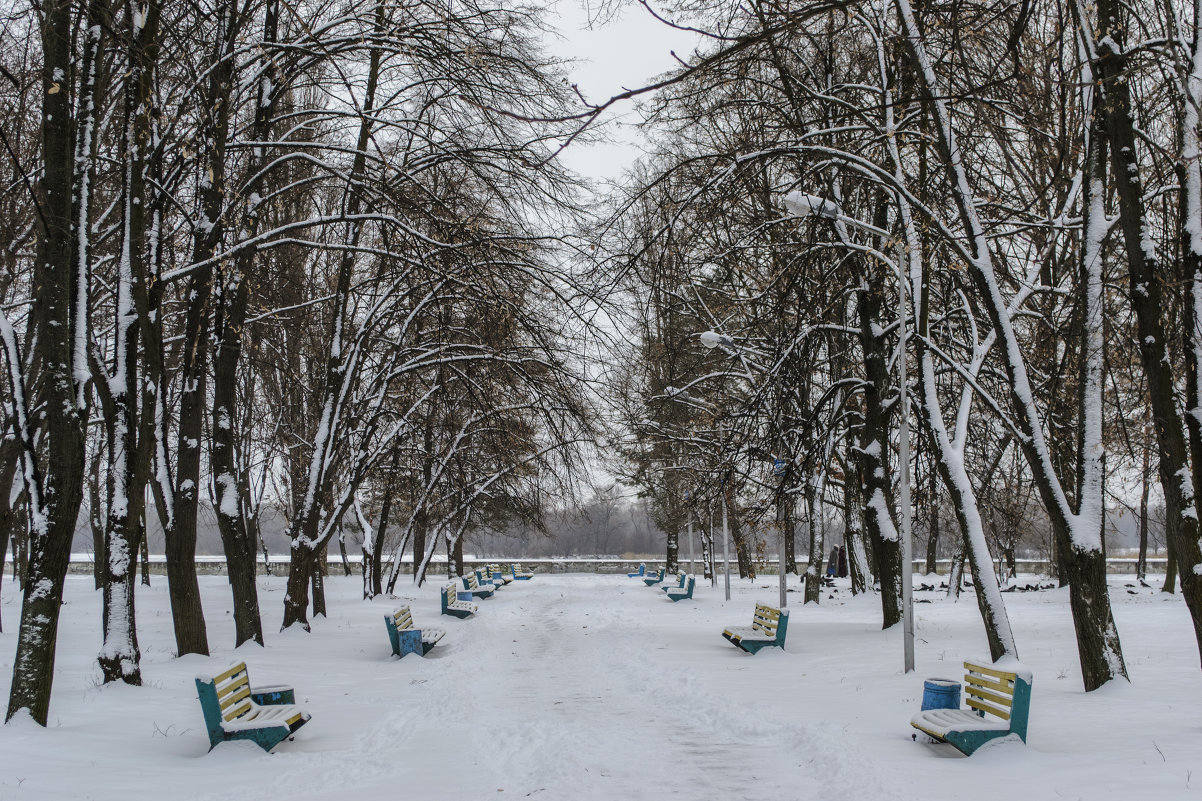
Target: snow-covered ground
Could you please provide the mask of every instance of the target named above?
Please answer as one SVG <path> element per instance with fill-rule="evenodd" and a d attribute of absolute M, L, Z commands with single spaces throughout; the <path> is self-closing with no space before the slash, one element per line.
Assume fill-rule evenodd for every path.
<path fill-rule="evenodd" d="M 959 677 L 961 660 L 987 651 L 974 597 L 953 604 L 939 593 L 917 592 L 917 672 L 903 675 L 901 630 L 881 632 L 878 599 L 827 591 L 820 607 L 800 608 L 800 593 L 792 593 L 787 650 L 766 649 L 753 658 L 719 636 L 724 626 L 749 624 L 754 602 L 777 603 L 777 578 L 736 582 L 728 604 L 720 586 L 699 583 L 694 600 L 671 604 L 660 591 L 621 575 L 543 575 L 504 588 L 467 621 L 439 615 L 438 579 L 420 589 L 403 584 L 399 599 L 360 600 L 360 579 L 331 576 L 327 588 L 331 617 L 315 621 L 312 633 L 277 633 L 284 580 L 260 579 L 269 645 L 232 650 L 233 626 L 224 577 L 201 577 L 213 656 L 175 659 L 164 577 L 137 600 L 145 687 L 100 686 L 95 656 L 100 644 L 100 597 L 87 577 L 69 577 L 48 729 L 24 720 L 0 728 L 0 797 L 3 801 L 87 799 L 574 799 L 866 799 L 1177 799 L 1202 797 L 1202 673 L 1183 601 L 1112 576 L 1115 613 L 1133 682 L 1086 695 L 1082 690 L 1066 592 L 1054 590 L 1005 595 L 1022 658 L 1035 674 L 1028 746 L 1003 742 L 965 759 L 948 746 L 914 742 L 908 720 L 921 703 L 923 677 Z M 245 742 L 209 750 L 193 677 L 218 672 L 239 659 L 247 661 L 252 684 L 291 683 L 312 721 L 270 755 Z M 411 603 L 416 624 L 443 627 L 447 635 L 428 657 L 391 658 L 382 614 Z M 16 586 L 4 580 L 0 679 L 11 675 L 19 601 Z"/>

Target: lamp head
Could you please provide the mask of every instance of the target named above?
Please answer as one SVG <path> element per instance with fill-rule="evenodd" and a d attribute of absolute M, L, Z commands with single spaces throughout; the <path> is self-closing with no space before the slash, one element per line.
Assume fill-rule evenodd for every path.
<path fill-rule="evenodd" d="M 734 343 L 731 337 L 720 334 L 714 331 L 704 331 L 699 336 L 701 343 L 706 347 L 711 349 L 719 346 L 729 349 L 734 347 Z"/>
<path fill-rule="evenodd" d="M 837 220 L 841 215 L 841 209 L 836 202 L 817 196 L 804 193 L 800 191 L 794 191 L 785 195 L 784 200 L 785 207 L 791 216 L 800 217 L 818 216 L 828 220 Z"/>

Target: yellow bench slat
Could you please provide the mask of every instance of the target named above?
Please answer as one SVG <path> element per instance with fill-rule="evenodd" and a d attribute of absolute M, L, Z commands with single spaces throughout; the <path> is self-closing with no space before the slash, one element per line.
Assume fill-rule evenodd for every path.
<path fill-rule="evenodd" d="M 991 690 L 1002 694 L 1013 695 L 1014 689 L 1013 684 L 991 680 L 985 680 L 969 674 L 964 677 L 966 685 L 973 687 L 979 687 L 987 690 Z"/>
<path fill-rule="evenodd" d="M 967 671 L 981 674 L 1012 682 L 1016 680 L 1017 676 L 1014 672 L 1008 672 L 999 670 L 994 668 L 973 663 L 965 662 L 964 666 Z"/>
<path fill-rule="evenodd" d="M 246 669 L 246 665 L 244 661 L 233 666 L 224 672 L 213 677 L 212 682 L 216 685 L 218 685 L 241 671 L 244 672 Z"/>
<path fill-rule="evenodd" d="M 988 713 L 1007 721 L 1010 719 L 1010 707 L 1004 707 L 1000 708 L 988 703 L 978 700 L 971 696 L 967 697 L 967 705 L 976 710 Z"/>
<path fill-rule="evenodd" d="M 239 687 L 233 692 L 226 694 L 219 694 L 219 701 L 221 709 L 224 710 L 230 706 L 250 696 L 250 688 L 248 682 Z"/>
<path fill-rule="evenodd" d="M 975 697 L 987 702 L 992 703 L 1005 708 L 1010 708 L 1013 704 L 1013 695 L 1004 695 L 982 690 L 971 686 L 966 689 L 966 694 L 970 697 Z"/>
<path fill-rule="evenodd" d="M 227 710 L 223 711 L 222 718 L 227 722 L 231 722 L 245 715 L 252 707 L 250 700 L 244 700 L 242 703 Z"/>

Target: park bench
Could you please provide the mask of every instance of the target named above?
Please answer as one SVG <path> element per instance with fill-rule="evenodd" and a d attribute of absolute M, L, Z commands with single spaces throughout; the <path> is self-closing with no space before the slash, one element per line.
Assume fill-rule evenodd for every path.
<path fill-rule="evenodd" d="M 643 578 L 646 574 L 646 567 L 645 563 L 640 563 L 637 571 L 627 573 L 627 577 L 634 577 Z"/>
<path fill-rule="evenodd" d="M 784 647 L 788 621 L 788 610 L 781 610 L 757 603 L 755 609 L 751 626 L 747 627 L 732 627 L 723 631 L 722 636 L 741 649 L 754 655 L 759 650 L 768 646 Z"/>
<path fill-rule="evenodd" d="M 293 696 L 291 688 L 280 687 L 250 688 L 246 662 L 240 662 L 217 676 L 197 676 L 195 681 L 210 741 L 210 750 L 222 742 L 248 739 L 268 751 L 290 736 L 311 719 L 310 715 L 292 702 Z"/>
<path fill-rule="evenodd" d="M 481 568 L 477 568 L 467 575 L 474 575 L 476 582 L 480 587 L 498 589 L 504 586 L 504 582 L 499 579 L 495 579 L 488 576 L 486 569 Z"/>
<path fill-rule="evenodd" d="M 499 580 L 505 585 L 514 582 L 514 575 L 506 575 L 499 564 L 489 564 L 487 568 L 488 577 L 495 582 Z"/>
<path fill-rule="evenodd" d="M 642 579 L 647 586 L 652 586 L 661 582 L 662 582 L 665 576 L 665 568 L 660 568 L 657 574 L 647 575 Z"/>
<path fill-rule="evenodd" d="M 458 582 L 452 582 L 444 587 L 441 594 L 442 614 L 463 618 L 470 616 L 477 611 L 477 606 L 470 600 L 474 597 L 469 591 L 463 590 Z"/>
<path fill-rule="evenodd" d="M 490 583 L 488 586 L 483 586 L 479 579 L 478 572 L 468 574 L 462 578 L 463 584 L 467 592 L 476 597 L 491 598 L 495 590 L 495 586 Z"/>
<path fill-rule="evenodd" d="M 409 653 L 417 653 L 423 656 L 430 651 L 439 640 L 445 635 L 445 631 L 439 628 L 418 629 L 414 627 L 410 606 L 402 606 L 389 615 L 384 616 L 393 654 L 402 657 Z"/>
<path fill-rule="evenodd" d="M 685 586 L 687 578 L 687 573 L 681 572 L 677 575 L 677 580 L 675 586 L 665 584 L 661 584 L 660 589 L 667 592 L 671 589 L 683 589 Z"/>
<path fill-rule="evenodd" d="M 530 571 L 524 570 L 521 563 L 512 563 L 510 566 L 511 574 L 515 580 L 529 580 L 534 577 L 534 573 Z"/>
<path fill-rule="evenodd" d="M 969 710 L 959 709 L 929 709 L 918 713 L 911 719 L 911 725 L 936 740 L 949 743 L 966 755 L 970 755 L 987 742 L 1015 735 L 1025 743 L 1031 694 L 1032 673 L 1018 662 L 1007 663 L 1009 670 L 965 660 L 964 689 Z"/>
<path fill-rule="evenodd" d="M 695 585 L 695 577 L 691 576 L 687 576 L 683 586 L 663 588 L 667 597 L 674 602 L 692 598 Z M 685 578 L 683 573 L 681 578 Z"/>

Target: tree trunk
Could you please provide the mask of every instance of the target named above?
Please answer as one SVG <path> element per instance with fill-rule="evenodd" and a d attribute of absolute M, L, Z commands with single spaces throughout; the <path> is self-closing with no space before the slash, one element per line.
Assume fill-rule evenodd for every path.
<path fill-rule="evenodd" d="M 86 234 L 74 228 L 75 210 L 87 218 L 87 179 L 91 166 L 91 154 L 78 161 L 73 150 L 72 88 L 62 84 L 75 70 L 72 42 L 74 4 L 68 0 L 49 0 L 42 4 L 41 135 L 42 162 L 31 324 L 38 329 L 31 367 L 39 382 L 32 392 L 44 414 L 41 444 L 46 455 L 44 472 L 38 462 L 31 429 L 21 445 L 31 469 L 25 472 L 31 522 L 28 549 L 28 564 L 6 721 L 24 708 L 39 725 L 46 726 L 53 679 L 57 631 L 64 581 L 83 492 L 83 470 L 86 460 L 84 429 L 88 418 L 84 376 L 87 370 L 85 355 L 89 334 L 86 253 L 77 250 L 78 243 L 87 241 Z M 89 90 L 101 31 L 85 39 L 81 86 Z M 87 99 L 80 97 L 84 127 L 91 131 Z M 15 384 L 27 379 L 22 364 L 12 365 Z"/>
<path fill-rule="evenodd" d="M 6 434 L 0 438 L 0 589 L 2 591 L 5 560 L 10 539 L 10 532 L 18 522 L 17 505 L 21 502 L 10 503 L 11 488 L 13 487 L 18 465 L 19 448 L 15 439 Z M 8 431 L 10 427 L 7 420 L 0 419 L 0 424 L 4 424 L 4 431 Z M 2 620 L 0 622 L 0 632 L 3 632 Z"/>
<path fill-rule="evenodd" d="M 1146 577 L 1149 527 L 1148 522 L 1148 509 L 1151 483 L 1150 478 L 1150 421 L 1147 421 L 1144 429 L 1141 480 L 1141 491 L 1139 511 L 1140 518 L 1139 527 L 1139 551 L 1136 568 L 1137 578 L 1141 584 L 1145 583 Z"/>
<path fill-rule="evenodd" d="M 327 574 L 328 547 L 323 546 L 318 551 L 310 573 L 312 586 L 311 588 L 313 616 L 327 617 L 326 600 L 324 590 L 324 580 Z"/>
<path fill-rule="evenodd" d="M 804 598 L 803 604 L 820 603 L 825 547 L 824 528 L 819 518 L 819 506 L 816 496 L 814 482 L 807 477 L 805 493 L 809 556 L 805 575 Z"/>
<path fill-rule="evenodd" d="M 250 641 L 264 643 L 257 591 L 255 539 L 243 495 L 246 482 L 239 479 L 237 432 L 239 428 L 237 385 L 249 291 L 249 276 L 256 270 L 254 248 L 246 248 L 231 263 L 223 262 L 217 267 L 222 290 L 214 316 L 213 395 L 211 414 L 212 447 L 210 455 L 216 516 L 229 571 L 237 645 Z M 212 47 L 218 66 L 211 72 L 207 89 L 211 106 L 205 156 L 211 179 L 201 181 L 203 214 L 212 225 L 209 240 L 198 240 L 196 248 L 218 247 L 226 224 L 222 214 L 227 180 L 227 147 L 231 124 L 228 99 L 239 76 L 235 74 L 235 51 L 240 20 L 237 3 L 224 2 L 218 7 L 222 18 Z M 274 63 L 270 50 L 277 39 L 278 2 L 265 3 L 263 48 L 266 53 L 258 86 L 251 138 L 262 143 L 269 140 L 274 117 L 275 87 Z M 245 196 L 261 194 L 262 176 L 268 155 L 266 148 L 255 148 L 246 167 Z M 261 208 L 250 203 L 240 221 L 239 238 L 244 242 L 256 236 Z M 212 296 L 213 270 L 208 267 L 207 298 Z"/>
<path fill-rule="evenodd" d="M 884 293 L 878 283 L 864 288 L 860 293 L 860 339 L 867 379 L 864 389 L 864 417 L 858 452 L 863 483 L 861 504 L 865 527 L 875 555 L 882 596 L 882 628 L 889 628 L 902 620 L 901 560 L 902 552 L 900 537 L 896 527 L 891 472 L 889 461 L 889 430 L 884 401 L 889 385 L 884 344 L 873 331 L 879 324 Z M 880 277 L 875 270 L 868 270 L 868 276 L 879 283 Z"/>
<path fill-rule="evenodd" d="M 843 466 L 844 476 L 843 490 L 844 510 L 844 541 L 849 552 L 848 556 L 852 595 L 863 594 L 873 582 L 865 549 L 861 510 L 862 497 L 859 487 L 858 471 L 844 462 Z"/>
<path fill-rule="evenodd" d="M 928 534 L 926 554 L 926 572 L 928 576 L 937 574 L 937 557 L 940 534 L 941 518 L 938 495 L 939 477 L 937 469 L 931 469 L 930 474 L 930 489 Z"/>
<path fill-rule="evenodd" d="M 339 546 L 340 556 L 341 561 L 344 571 L 344 576 L 350 576 L 353 572 L 350 565 L 345 543 L 345 531 L 341 524 L 339 524 L 337 538 Z"/>
<path fill-rule="evenodd" d="M 210 338 L 209 326 L 213 281 L 212 257 L 222 237 L 221 211 L 225 165 L 213 152 L 221 138 L 221 132 L 211 129 L 207 133 L 202 171 L 212 178 L 202 178 L 199 191 L 203 216 L 211 225 L 197 227 L 194 236 L 192 262 L 204 266 L 194 269 L 188 280 L 186 294 L 188 302 L 185 322 L 179 417 L 176 446 L 176 479 L 171 506 L 171 515 L 164 529 L 167 577 L 178 657 L 192 653 L 208 655 L 207 628 L 204 620 L 195 565 L 204 416 L 207 406 L 207 357 Z M 215 99 L 210 87 L 210 101 L 220 117 L 226 102 L 224 98 Z M 222 69 L 216 69 L 210 80 L 217 81 Z M 215 474 L 219 485 L 222 480 L 221 474 Z"/>
<path fill-rule="evenodd" d="M 936 146 L 949 177 L 949 186 L 967 247 L 969 273 L 997 336 L 1000 354 L 1004 361 L 1016 424 L 1023 436 L 1020 443 L 1056 535 L 1071 544 L 1071 553 L 1064 553 L 1070 575 L 1070 599 L 1085 689 L 1091 691 L 1117 676 L 1125 676 L 1121 648 L 1114 624 L 1103 571 L 1099 574 L 1091 562 L 1101 558 L 1101 550 L 1094 548 L 1096 534 L 1091 517 L 1083 512 L 1088 505 L 1080 502 L 1077 514 L 1071 512 L 1044 433 L 1043 420 L 1031 391 L 1032 383 L 994 271 L 993 253 L 977 212 L 977 202 L 959 144 L 951 110 L 937 78 L 910 0 L 898 0 L 897 7 L 919 83 L 920 96 L 936 122 Z M 1090 427 L 1100 417 L 1101 409 L 1090 406 Z M 1077 586 L 1079 581 L 1101 581 L 1090 587 Z M 1078 497 L 1085 498 L 1088 489 L 1079 486 Z M 974 584 L 980 584 L 980 576 L 974 572 Z M 977 546 L 970 542 L 970 559 Z M 974 571 L 985 566 L 974 564 Z"/>
<path fill-rule="evenodd" d="M 963 573 L 966 551 L 965 547 L 961 544 L 957 548 L 953 556 L 949 570 L 948 577 L 948 596 L 954 600 L 958 600 L 960 594 L 962 589 Z"/>
<path fill-rule="evenodd" d="M 679 527 L 672 525 L 667 533 L 666 538 L 665 569 L 667 573 L 679 573 Z M 673 515 L 673 521 L 675 522 L 675 515 Z"/>
<path fill-rule="evenodd" d="M 106 560 L 105 551 L 105 515 L 100 491 L 102 486 L 100 464 L 104 449 L 98 445 L 92 457 L 88 475 L 87 490 L 89 501 L 89 526 L 92 534 L 93 552 L 93 569 L 94 589 L 98 590 L 103 587 L 104 564 Z"/>
<path fill-rule="evenodd" d="M 1178 566 L 1175 551 L 1171 539 L 1166 546 L 1167 555 L 1166 566 L 1166 575 L 1164 583 L 1162 587 L 1162 592 L 1171 594 L 1175 593 Z"/>

